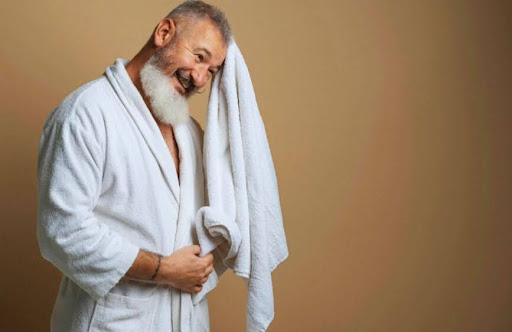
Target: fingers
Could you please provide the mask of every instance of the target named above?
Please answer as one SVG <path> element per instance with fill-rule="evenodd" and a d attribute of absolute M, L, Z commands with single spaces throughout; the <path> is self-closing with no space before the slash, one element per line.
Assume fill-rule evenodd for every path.
<path fill-rule="evenodd" d="M 202 290 L 203 286 L 201 285 L 197 285 L 193 286 L 191 290 L 189 291 L 193 293 L 198 293 Z"/>
<path fill-rule="evenodd" d="M 189 246 L 191 247 L 193 254 L 198 255 L 200 254 L 201 250 L 201 249 L 199 245 L 193 245 Z"/>
<path fill-rule="evenodd" d="M 203 258 L 205 265 L 205 266 L 204 272 L 207 277 L 214 269 L 213 258 L 213 254 L 209 253 L 204 257 Z"/>
<path fill-rule="evenodd" d="M 212 253 L 211 252 L 207 254 L 203 257 L 200 258 L 204 261 L 204 262 L 206 265 L 210 265 L 213 264 L 214 257 Z"/>
<path fill-rule="evenodd" d="M 201 252 L 201 247 L 198 245 L 190 245 L 189 247 L 193 254 L 199 256 Z M 211 264 L 213 262 L 214 258 L 213 254 L 211 252 L 202 257 L 200 257 L 201 259 L 206 260 L 208 264 Z"/>
<path fill-rule="evenodd" d="M 208 275 L 213 271 L 214 267 L 213 263 L 211 264 L 209 264 L 206 269 L 205 271 L 206 275 Z"/>
<path fill-rule="evenodd" d="M 209 272 L 205 273 L 202 278 L 197 281 L 197 282 L 198 283 L 191 287 L 190 286 L 185 290 L 192 293 L 199 293 L 203 288 L 203 284 L 208 280 L 209 274 L 213 269 L 214 268 L 209 268 Z"/>

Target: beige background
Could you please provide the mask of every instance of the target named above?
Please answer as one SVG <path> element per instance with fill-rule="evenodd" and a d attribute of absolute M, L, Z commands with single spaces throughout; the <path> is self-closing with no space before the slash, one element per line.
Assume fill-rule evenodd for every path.
<path fill-rule="evenodd" d="M 486 1 L 225 1 L 215 2 L 226 11 L 251 73 L 272 149 L 278 177 L 290 257 L 273 274 L 277 316 L 268 331 L 512 331 L 512 161 L 511 2 Z M 3 1 L 0 10 L 1 51 L 0 56 L 2 169 L 0 173 L 2 190 L 0 300 L 0 331 L 47 331 L 60 273 L 40 256 L 36 238 L 36 155 L 43 122 L 50 111 L 72 90 L 100 75 L 118 57 L 131 58 L 146 40 L 156 24 L 176 3 L 169 1 Z M 211 331 L 244 331 L 246 286 L 229 271 L 210 296 Z M 204 125 L 207 92 L 192 103 L 192 114 Z"/>

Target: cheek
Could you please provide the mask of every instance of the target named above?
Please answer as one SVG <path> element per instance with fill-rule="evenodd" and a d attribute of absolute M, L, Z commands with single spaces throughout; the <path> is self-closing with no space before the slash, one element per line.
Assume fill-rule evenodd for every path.
<path fill-rule="evenodd" d="M 164 68 L 163 72 L 166 76 L 170 78 L 174 76 L 175 76 L 177 67 L 174 65 L 169 65 Z"/>
<path fill-rule="evenodd" d="M 180 63 L 179 68 L 186 69 L 192 69 L 195 65 L 195 61 L 194 57 L 189 56 L 187 57 L 183 57 L 181 62 Z"/>

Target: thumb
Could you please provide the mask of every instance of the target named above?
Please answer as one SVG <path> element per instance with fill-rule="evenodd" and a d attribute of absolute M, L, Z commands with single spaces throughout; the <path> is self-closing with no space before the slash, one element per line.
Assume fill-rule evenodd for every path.
<path fill-rule="evenodd" d="M 198 255 L 200 254 L 201 250 L 200 246 L 198 245 L 192 245 L 191 247 L 193 254 Z"/>

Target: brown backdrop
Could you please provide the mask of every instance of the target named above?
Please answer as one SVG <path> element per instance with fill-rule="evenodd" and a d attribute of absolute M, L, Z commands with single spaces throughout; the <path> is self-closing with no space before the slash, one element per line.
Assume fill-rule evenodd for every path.
<path fill-rule="evenodd" d="M 225 9 L 251 73 L 273 153 L 277 173 L 290 256 L 273 274 L 276 316 L 269 331 L 512 331 L 512 162 L 511 5 L 505 1 L 243 1 L 227 0 L 214 2 Z M 100 75 L 118 57 L 130 58 L 139 50 L 156 24 L 176 3 L 171 1 L 56 1 L 1 2 L 1 108 L 2 180 L 0 331 L 47 331 L 60 273 L 40 256 L 36 238 L 36 155 L 43 122 L 50 111 L 72 90 Z M 228 271 L 210 297 L 211 331 L 244 331 L 246 285 Z M 204 125 L 207 93 L 193 101 L 192 114 Z"/>

